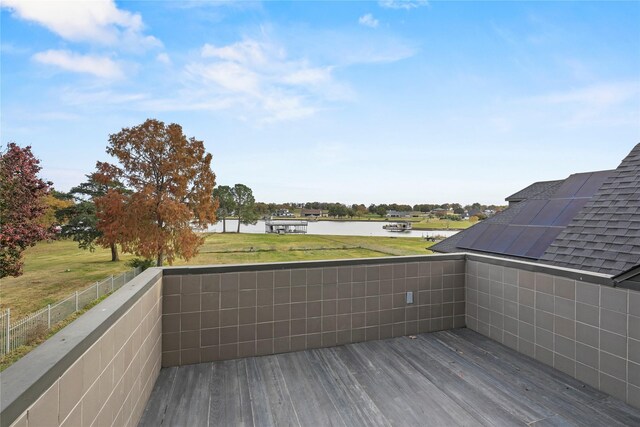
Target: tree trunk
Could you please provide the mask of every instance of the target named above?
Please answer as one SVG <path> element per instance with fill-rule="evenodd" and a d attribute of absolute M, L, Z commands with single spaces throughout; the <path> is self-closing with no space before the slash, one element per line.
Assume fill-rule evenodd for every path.
<path fill-rule="evenodd" d="M 223 217 L 223 233 L 226 233 L 226 217 Z"/>
<path fill-rule="evenodd" d="M 119 256 L 116 244 L 115 243 L 111 243 L 110 245 L 111 253 L 111 260 L 112 262 L 116 262 L 119 261 Z"/>
<path fill-rule="evenodd" d="M 162 267 L 163 263 L 164 255 L 163 256 L 163 251 L 160 251 L 157 255 L 157 264 L 155 264 L 159 267 Z"/>
<path fill-rule="evenodd" d="M 237 233 L 240 233 L 240 229 L 241 219 L 240 215 L 238 213 L 238 220 Z"/>

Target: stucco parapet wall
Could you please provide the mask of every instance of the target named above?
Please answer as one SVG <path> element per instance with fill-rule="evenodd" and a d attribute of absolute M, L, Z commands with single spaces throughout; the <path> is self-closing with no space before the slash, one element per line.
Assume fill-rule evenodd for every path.
<path fill-rule="evenodd" d="M 616 286 L 613 280 L 613 276 L 599 273 L 588 272 L 583 270 L 579 270 L 534 262 L 530 262 L 476 254 L 465 253 L 466 260 L 484 263 L 533 272 L 543 273 L 589 283 L 613 287 Z"/>
<path fill-rule="evenodd" d="M 132 306 L 162 277 L 162 268 L 149 268 L 66 327 L 0 374 L 1 391 L 0 400 L 0 427 L 8 427 L 34 402 Z"/>
<path fill-rule="evenodd" d="M 390 264 L 398 263 L 421 262 L 430 262 L 460 260 L 465 260 L 465 253 L 458 253 L 454 254 L 442 254 L 411 256 L 400 256 L 373 258 L 360 258 L 337 260 L 302 261 L 273 263 L 237 264 L 198 266 L 163 267 L 164 276 L 181 275 L 222 273 L 229 272 L 237 273 L 241 272 L 266 271 L 311 268 L 334 267 Z"/>

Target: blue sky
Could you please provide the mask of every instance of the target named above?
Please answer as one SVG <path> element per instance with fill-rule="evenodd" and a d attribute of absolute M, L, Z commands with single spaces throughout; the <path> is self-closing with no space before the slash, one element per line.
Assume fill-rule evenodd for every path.
<path fill-rule="evenodd" d="M 43 175 L 63 191 L 81 182 L 99 160 L 110 160 L 105 152 L 108 135 L 152 117 L 181 124 L 186 134 L 204 140 L 220 184 L 247 183 L 260 201 L 339 201 L 347 203 L 496 202 L 534 181 L 563 178 L 574 172 L 614 168 L 640 139 L 640 2 L 372 2 L 116 2 L 110 1 L 72 2 L 3 0 L 1 14 L 1 141 L 30 145 L 43 164 Z"/>

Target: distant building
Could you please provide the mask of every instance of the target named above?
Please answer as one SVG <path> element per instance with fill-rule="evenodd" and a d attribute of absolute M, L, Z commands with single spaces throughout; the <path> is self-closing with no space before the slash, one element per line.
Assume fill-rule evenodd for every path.
<path fill-rule="evenodd" d="M 287 209 L 278 209 L 274 214 L 274 216 L 279 217 L 292 217 L 295 215 L 292 213 Z"/>
<path fill-rule="evenodd" d="M 321 209 L 301 209 L 300 217 L 319 217 L 323 216 L 323 213 Z"/>
<path fill-rule="evenodd" d="M 392 210 L 388 210 L 386 214 L 386 217 L 393 218 L 408 218 L 412 216 L 410 212 Z"/>

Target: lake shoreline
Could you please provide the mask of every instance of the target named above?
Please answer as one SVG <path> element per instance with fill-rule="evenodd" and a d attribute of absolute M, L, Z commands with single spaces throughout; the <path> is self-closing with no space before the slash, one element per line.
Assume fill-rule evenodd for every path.
<path fill-rule="evenodd" d="M 460 231 L 455 229 L 447 229 L 427 227 L 424 229 L 419 226 L 415 226 L 412 230 L 401 232 L 393 232 L 385 230 L 382 225 L 389 222 L 377 221 L 347 221 L 325 220 L 323 221 L 308 221 L 307 230 L 307 235 L 316 235 L 327 236 L 334 235 L 353 236 L 402 237 L 422 238 L 445 237 L 449 237 Z M 261 234 L 265 234 L 265 220 L 259 220 L 255 224 L 241 225 L 240 229 L 241 233 Z M 227 225 L 226 230 L 234 233 L 237 229 L 237 220 L 233 220 L 227 219 Z M 222 233 L 222 221 L 202 231 Z"/>

